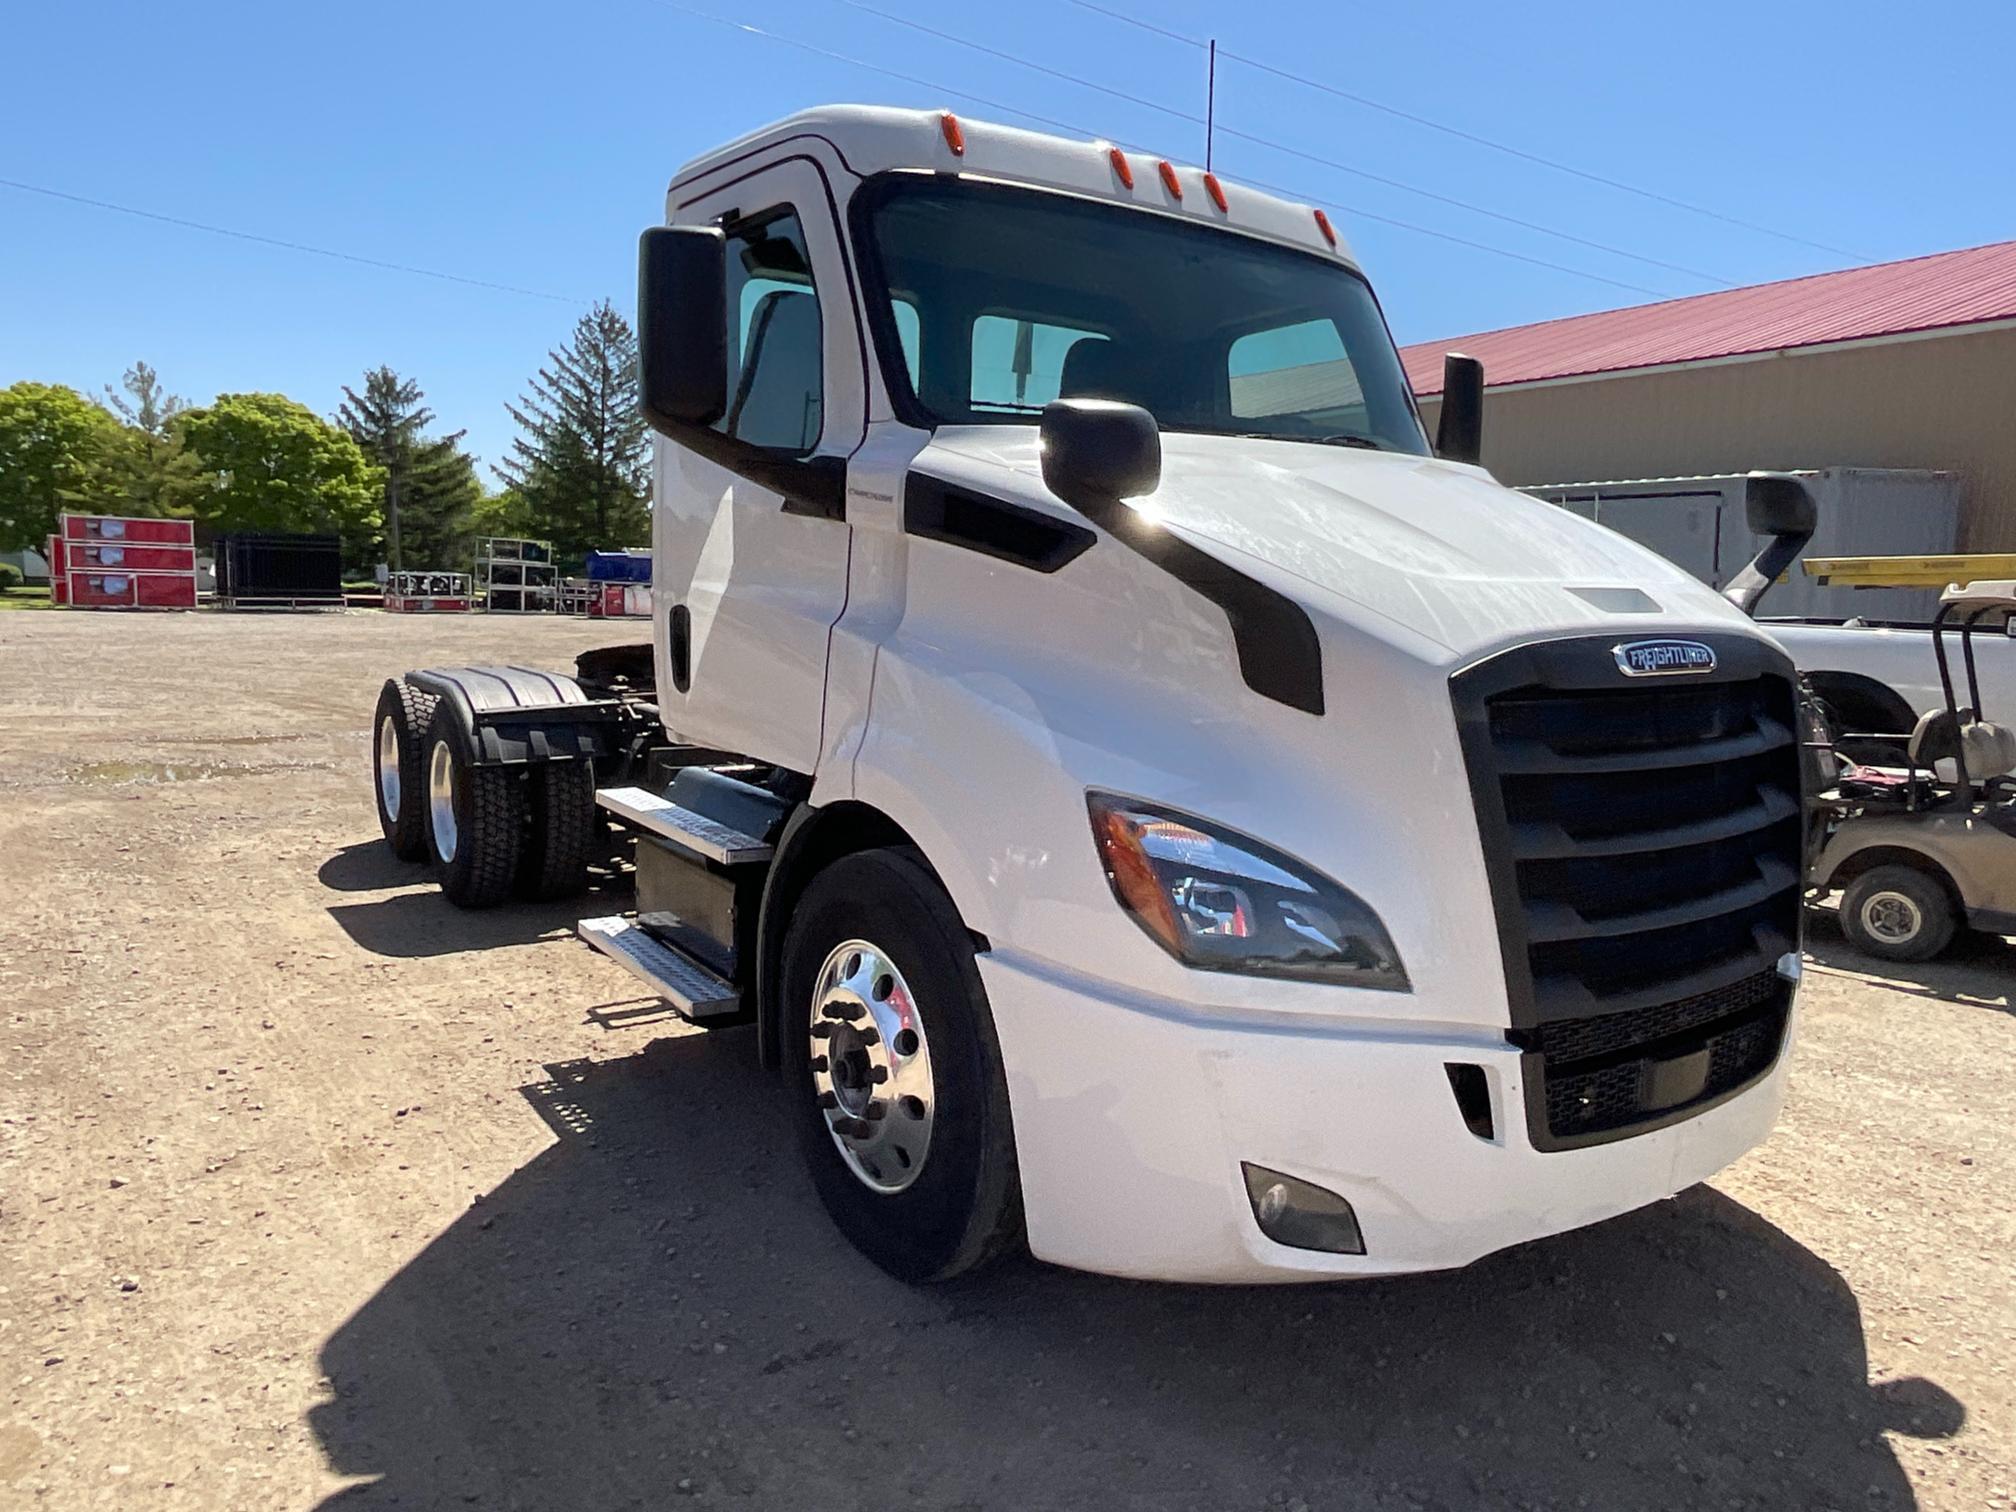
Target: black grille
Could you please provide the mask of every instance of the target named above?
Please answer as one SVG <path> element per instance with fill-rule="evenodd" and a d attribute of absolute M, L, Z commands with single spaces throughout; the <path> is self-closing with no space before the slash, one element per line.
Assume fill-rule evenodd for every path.
<path fill-rule="evenodd" d="M 1792 680 L 1781 656 L 1752 640 L 1706 636 L 1719 654 L 1712 676 L 1627 682 L 1615 663 L 1614 640 L 1558 642 L 1514 652 L 1460 674 L 1453 687 L 1491 876 L 1513 1012 L 1513 1038 L 1530 1052 L 1533 1133 L 1544 1148 L 1609 1136 L 1721 1096 L 1752 1079 L 1776 1059 L 1790 992 L 1774 971 L 1778 958 L 1798 945 L 1801 805 Z"/>
<path fill-rule="evenodd" d="M 1553 1066 L 1592 1061 L 1687 1034 L 1723 1020 L 1744 1016 L 1784 994 L 1785 984 L 1774 968 L 1725 987 L 1647 1008 L 1544 1025 L 1532 1032 L 1529 1043 Z"/>
<path fill-rule="evenodd" d="M 1547 1130 L 1555 1143 L 1580 1142 L 1588 1137 L 1625 1131 L 1648 1120 L 1706 1105 L 1752 1081 L 1775 1062 L 1782 1043 L 1786 1011 L 1785 993 L 1774 1003 L 1710 1034 L 1694 1049 L 1663 1060 L 1644 1055 L 1579 1071 L 1546 1067 L 1543 1076 Z M 1685 1074 L 1672 1077 L 1683 1093 L 1662 1091 L 1662 1068 L 1677 1063 Z"/>

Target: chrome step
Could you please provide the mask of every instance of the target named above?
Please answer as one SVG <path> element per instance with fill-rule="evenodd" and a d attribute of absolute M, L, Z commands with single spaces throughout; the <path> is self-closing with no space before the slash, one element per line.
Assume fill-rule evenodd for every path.
<path fill-rule="evenodd" d="M 683 1015 L 696 1021 L 732 1015 L 741 1009 L 740 989 L 680 951 L 656 939 L 627 917 L 613 916 L 579 921 L 576 929 L 580 938 L 635 974 Z"/>
<path fill-rule="evenodd" d="M 727 865 L 761 862 L 772 858 L 772 845 L 691 810 L 638 786 L 597 790 L 597 803 L 620 819 L 670 841 L 705 858 Z"/>

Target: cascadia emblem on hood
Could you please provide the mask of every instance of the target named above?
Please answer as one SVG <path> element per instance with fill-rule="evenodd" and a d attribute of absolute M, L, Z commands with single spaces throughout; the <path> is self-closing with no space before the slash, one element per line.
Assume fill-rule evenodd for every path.
<path fill-rule="evenodd" d="M 1696 641 L 1673 639 L 1660 639 L 1620 643 L 1612 649 L 1619 670 L 1632 677 L 1702 674 L 1713 672 L 1717 665 L 1716 654 L 1710 646 Z"/>

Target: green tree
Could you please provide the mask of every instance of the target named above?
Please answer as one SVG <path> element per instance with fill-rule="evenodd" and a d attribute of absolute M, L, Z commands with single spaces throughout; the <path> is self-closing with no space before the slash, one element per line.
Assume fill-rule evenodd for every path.
<path fill-rule="evenodd" d="M 424 434 L 435 419 L 418 384 L 383 366 L 366 373 L 362 394 L 346 385 L 336 420 L 384 472 L 383 510 L 390 567 L 398 572 L 409 559 L 421 569 L 446 569 L 463 558 L 471 532 L 470 518 L 483 494 L 472 459 L 460 448 L 465 430 L 432 439 Z"/>
<path fill-rule="evenodd" d="M 40 549 L 54 529 L 60 512 L 111 512 L 118 496 L 110 475 L 122 440 L 117 420 L 70 388 L 22 381 L 0 391 L 0 550 Z"/>
<path fill-rule="evenodd" d="M 346 432 L 281 394 L 221 394 L 213 404 L 186 412 L 178 421 L 183 443 L 199 462 L 203 484 L 195 517 L 218 531 L 247 529 L 339 534 L 343 539 L 346 566 L 366 569 L 373 563 L 381 520 L 382 474 Z"/>
<path fill-rule="evenodd" d="M 123 443 L 112 461 L 111 476 L 120 494 L 120 512 L 143 516 L 187 516 L 193 513 L 199 466 L 183 445 L 175 421 L 190 408 L 185 400 L 168 392 L 154 369 L 141 360 L 124 372 L 120 392 L 107 384 L 99 404 L 124 423 Z"/>
<path fill-rule="evenodd" d="M 566 347 L 552 351 L 519 404 L 506 408 L 520 429 L 505 460 L 494 469 L 501 480 L 521 495 L 531 518 L 531 534 L 552 540 L 558 558 L 579 559 L 587 550 L 649 545 L 649 447 L 639 407 L 636 340 L 628 322 L 605 300 L 580 319 Z"/>
<path fill-rule="evenodd" d="M 536 536 L 533 517 L 524 496 L 517 489 L 505 488 L 495 493 L 485 495 L 477 502 L 470 516 L 470 533 L 472 537 L 541 538 Z M 458 570 L 465 563 L 459 558 L 456 564 Z"/>

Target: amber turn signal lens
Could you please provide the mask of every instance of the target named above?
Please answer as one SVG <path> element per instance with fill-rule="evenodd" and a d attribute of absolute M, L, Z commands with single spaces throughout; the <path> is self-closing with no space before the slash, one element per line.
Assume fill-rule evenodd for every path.
<path fill-rule="evenodd" d="M 1180 954 L 1183 938 L 1167 888 L 1158 877 L 1141 844 L 1141 825 L 1126 813 L 1118 808 L 1099 808 L 1092 813 L 1094 835 L 1111 887 L 1127 910 L 1172 953 Z"/>

